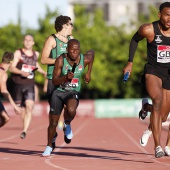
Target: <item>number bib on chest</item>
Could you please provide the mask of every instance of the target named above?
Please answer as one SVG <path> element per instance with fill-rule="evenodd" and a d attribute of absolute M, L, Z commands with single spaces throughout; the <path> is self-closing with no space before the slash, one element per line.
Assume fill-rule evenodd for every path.
<path fill-rule="evenodd" d="M 157 62 L 162 63 L 169 63 L 170 61 L 170 46 L 162 45 L 158 45 L 157 48 Z"/>
<path fill-rule="evenodd" d="M 74 78 L 70 81 L 72 82 L 66 82 L 60 85 L 60 87 L 64 90 L 74 90 L 78 87 L 79 79 L 78 78 Z"/>
<path fill-rule="evenodd" d="M 27 78 L 29 79 L 33 79 L 34 78 L 34 74 L 32 72 L 35 68 L 35 66 L 27 65 L 28 64 L 23 64 L 22 67 L 21 71 L 22 69 L 22 71 L 30 73 L 30 74 Z M 31 73 L 32 73 L 32 74 L 31 75 Z"/>

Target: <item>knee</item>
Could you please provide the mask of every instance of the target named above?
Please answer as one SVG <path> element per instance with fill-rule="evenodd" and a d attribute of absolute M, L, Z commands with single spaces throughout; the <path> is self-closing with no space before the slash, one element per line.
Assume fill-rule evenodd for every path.
<path fill-rule="evenodd" d="M 56 128 L 58 123 L 56 120 L 51 119 L 50 121 L 50 125 L 49 126 L 53 128 Z"/>
<path fill-rule="evenodd" d="M 4 126 L 9 120 L 10 119 L 9 116 L 1 116 L 0 119 L 0 127 Z"/>
<path fill-rule="evenodd" d="M 166 122 L 168 115 L 164 115 L 163 117 L 162 115 L 162 122 Z"/>
<path fill-rule="evenodd" d="M 157 111 L 159 111 L 161 109 L 162 101 L 161 99 L 154 99 L 153 102 L 153 108 Z"/>
<path fill-rule="evenodd" d="M 67 109 L 69 116 L 74 117 L 76 113 L 76 109 L 74 108 L 68 108 L 68 111 Z"/>

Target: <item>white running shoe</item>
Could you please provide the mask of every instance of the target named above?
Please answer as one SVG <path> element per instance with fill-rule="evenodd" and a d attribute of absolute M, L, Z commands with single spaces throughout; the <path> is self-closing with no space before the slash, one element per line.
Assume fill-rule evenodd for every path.
<path fill-rule="evenodd" d="M 46 157 L 51 155 L 52 149 L 50 146 L 46 146 L 46 148 L 42 155 L 42 156 Z"/>
<path fill-rule="evenodd" d="M 151 132 L 148 128 L 143 134 L 140 140 L 140 143 L 143 147 L 147 145 L 148 141 L 152 134 L 152 130 Z"/>
<path fill-rule="evenodd" d="M 142 99 L 142 107 L 139 113 L 139 119 L 144 120 L 148 114 L 148 112 L 146 111 L 144 111 L 144 105 L 147 103 L 149 103 L 147 98 L 143 98 L 145 99 Z"/>
<path fill-rule="evenodd" d="M 169 146 L 165 146 L 165 150 L 164 151 L 166 156 L 170 156 L 170 147 Z"/>
<path fill-rule="evenodd" d="M 165 154 L 161 147 L 162 146 L 157 146 L 155 150 L 155 157 L 158 158 L 165 156 Z"/>

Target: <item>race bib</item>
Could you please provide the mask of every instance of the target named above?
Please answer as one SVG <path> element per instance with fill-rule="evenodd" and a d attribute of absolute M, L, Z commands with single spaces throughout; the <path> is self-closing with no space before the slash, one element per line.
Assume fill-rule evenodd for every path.
<path fill-rule="evenodd" d="M 74 88 L 78 87 L 79 78 L 78 80 L 78 78 L 74 78 L 70 81 L 72 82 L 66 82 L 60 85 L 61 88 L 67 90 L 74 90 Z"/>
<path fill-rule="evenodd" d="M 34 77 L 34 73 L 32 72 L 35 68 L 35 66 L 27 65 L 28 64 L 23 64 L 21 69 L 22 71 L 30 73 L 30 75 L 26 78 L 31 79 L 35 78 Z"/>
<path fill-rule="evenodd" d="M 162 45 L 158 45 L 157 48 L 157 62 L 162 63 L 169 63 L 170 61 L 170 46 Z"/>

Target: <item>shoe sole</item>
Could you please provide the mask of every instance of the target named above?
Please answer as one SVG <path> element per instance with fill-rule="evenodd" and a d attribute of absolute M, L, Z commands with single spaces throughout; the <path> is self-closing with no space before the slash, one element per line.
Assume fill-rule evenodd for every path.
<path fill-rule="evenodd" d="M 147 116 L 147 115 L 144 117 L 143 118 L 141 112 L 145 112 L 142 110 L 140 110 L 139 114 L 139 118 L 140 120 L 144 120 Z"/>
<path fill-rule="evenodd" d="M 42 155 L 42 157 L 50 157 L 52 155 Z"/>
<path fill-rule="evenodd" d="M 20 136 L 21 139 L 24 139 L 26 136 L 26 132 L 24 135 L 23 132 Z"/>
<path fill-rule="evenodd" d="M 65 136 L 67 135 L 64 135 L 64 139 L 65 143 L 69 144 L 71 141 L 71 139 L 69 139 Z"/>
<path fill-rule="evenodd" d="M 156 158 L 160 158 L 166 155 L 165 154 L 164 152 L 160 152 L 155 155 Z"/>

